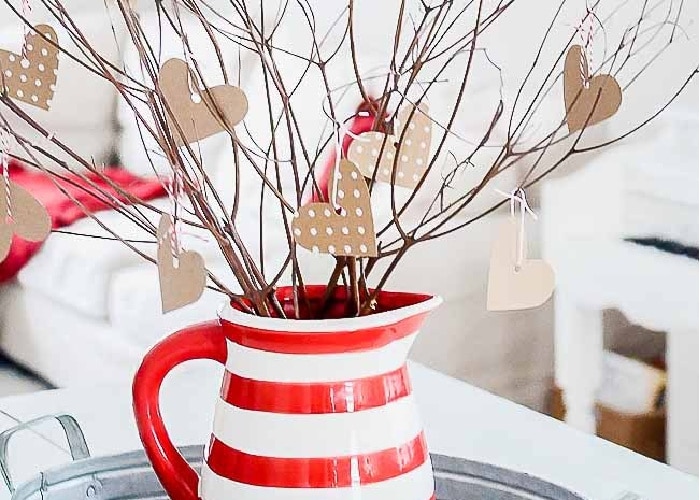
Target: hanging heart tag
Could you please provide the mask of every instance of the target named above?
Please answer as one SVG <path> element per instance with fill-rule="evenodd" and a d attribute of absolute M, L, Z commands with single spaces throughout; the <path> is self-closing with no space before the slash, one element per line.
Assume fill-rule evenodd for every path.
<path fill-rule="evenodd" d="M 528 213 L 537 218 L 527 203 L 524 190 L 519 189 L 510 194 L 496 190 L 510 199 L 511 217 L 498 230 L 494 240 L 490 260 L 487 297 L 487 310 L 492 311 L 503 311 L 520 310 L 538 307 L 551 297 L 555 285 L 554 273 L 550 265 L 542 260 L 531 260 L 527 258 L 527 241 L 525 231 L 525 217 Z M 520 219 L 515 217 L 515 204 L 520 203 Z"/>
<path fill-rule="evenodd" d="M 588 64 L 581 45 L 573 45 L 568 51 L 565 62 L 564 79 L 564 88 L 566 112 L 566 120 L 570 133 L 592 126 L 614 115 L 618 110 L 622 102 L 622 90 L 614 77 L 608 74 L 597 75 L 590 79 Z"/>
<path fill-rule="evenodd" d="M 13 236 L 16 235 L 27 241 L 38 242 L 45 240 L 51 232 L 51 220 L 44 206 L 24 188 L 10 181 L 9 186 L 9 198 L 3 190 L 0 194 L 0 260 L 4 260 L 10 252 Z M 11 204 L 11 214 L 9 213 Z"/>
<path fill-rule="evenodd" d="M 346 160 L 342 160 L 329 185 L 337 185 L 336 197 L 339 211 L 330 203 L 310 203 L 300 208 L 291 224 L 295 240 L 298 244 L 314 252 L 343 256 L 367 257 L 376 256 L 377 252 L 374 225 L 371 208 L 369 191 L 366 182 L 353 162 Z"/>
<path fill-rule="evenodd" d="M 492 311 L 504 311 L 528 309 L 537 307 L 545 303 L 552 295 L 555 284 L 554 273 L 550 265 L 542 260 L 530 260 L 525 257 L 519 265 L 517 256 L 518 224 L 515 219 L 511 219 L 499 228 L 494 242 L 490 259 L 487 300 L 487 310 Z"/>
<path fill-rule="evenodd" d="M 20 54 L 5 50 L 0 50 L 0 90 L 10 98 L 36 106 L 44 110 L 48 110 L 54 95 L 57 78 L 58 58 L 57 38 L 55 30 L 47 25 L 36 25 L 32 31 L 26 34 L 23 48 Z"/>
<path fill-rule="evenodd" d="M 170 129 L 178 145 L 196 142 L 222 131 L 232 129 L 245 117 L 248 107 L 248 102 L 244 93 L 240 88 L 229 85 L 222 85 L 199 91 L 197 101 L 193 100 L 193 93 L 189 85 L 189 71 L 187 63 L 183 60 L 174 58 L 165 62 L 159 71 L 159 84 L 160 88 L 173 116 L 167 115 Z M 175 124 L 181 128 L 184 140 Z"/>
<path fill-rule="evenodd" d="M 163 214 L 160 220 L 157 233 L 157 261 L 163 314 L 195 302 L 200 298 L 204 290 L 206 282 L 206 273 L 204 261 L 201 255 L 193 251 L 184 251 L 174 250 L 171 240 L 174 231 L 171 216 Z"/>
<path fill-rule="evenodd" d="M 395 161 L 396 165 L 395 185 L 414 189 L 427 169 L 428 157 L 430 150 L 432 124 L 428 114 L 428 105 L 422 102 L 415 111 L 413 106 L 405 106 L 398 115 L 395 135 L 387 135 L 380 132 L 367 132 L 360 134 L 358 138 L 352 142 L 348 150 L 347 157 L 356 164 L 361 173 L 368 178 L 373 178 L 378 157 L 381 151 L 381 159 L 378 166 L 375 179 L 380 182 L 391 183 Z M 397 142 L 404 130 L 403 141 L 399 149 Z M 408 122 L 412 112 L 413 116 Z M 395 160 L 398 153 L 399 159 Z"/>

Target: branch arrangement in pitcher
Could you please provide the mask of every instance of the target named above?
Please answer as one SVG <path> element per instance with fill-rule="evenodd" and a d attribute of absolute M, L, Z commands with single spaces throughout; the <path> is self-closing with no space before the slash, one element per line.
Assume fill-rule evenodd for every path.
<path fill-rule="evenodd" d="M 112 86 L 133 115 L 154 174 L 157 162 L 166 162 L 170 170 L 164 181 L 174 203 L 168 212 L 113 185 L 118 197 L 93 183 L 89 191 L 147 234 L 159 252 L 150 252 L 85 211 L 109 236 L 160 267 L 161 287 L 177 286 L 168 297 L 169 310 L 197 299 L 204 285 L 221 292 L 251 314 L 284 317 L 324 317 L 336 288 L 347 288 L 347 316 L 372 314 L 378 294 L 414 246 L 441 239 L 495 212 L 506 200 L 483 205 L 483 195 L 506 182 L 525 190 L 582 155 L 615 145 L 655 120 L 697 77 L 697 61 L 689 61 L 686 74 L 658 74 L 659 61 L 676 45 L 688 42 L 683 28 L 682 1 L 596 1 L 584 9 L 574 0 L 561 0 L 552 10 L 538 6 L 547 21 L 521 73 L 501 64 L 489 45 L 495 38 L 509 36 L 506 16 L 520 1 L 399 1 L 392 18 L 376 24 L 391 33 L 387 60 L 369 72 L 363 62 L 359 34 L 367 11 L 351 0 L 322 28 L 308 0 L 282 0 L 270 10 L 270 2 L 191 0 L 155 1 L 158 30 L 145 26 L 138 6 L 126 0 L 105 3 L 104 14 L 115 29 L 123 28 L 127 39 L 119 41 L 120 51 L 133 50 L 138 65 L 117 64 L 95 47 L 61 0 L 33 0 L 50 14 L 46 25 L 37 25 L 11 0 L 4 0 L 27 35 L 22 53 L 0 51 L 0 126 L 13 137 L 12 156 L 60 181 L 70 173 L 88 181 L 87 172 L 109 181 L 92 158 L 85 158 L 44 125 L 32 106 L 49 110 L 55 90 L 60 88 L 62 59 Z M 200 143 L 213 135 L 226 136 L 236 177 L 232 201 L 224 201 L 200 152 Z M 207 232 L 235 277 L 235 286 L 228 286 L 193 253 L 180 248 L 178 233 L 189 230 Z M 308 305 L 300 252 L 325 254 L 336 261 L 327 283 L 326 303 Z M 285 236 L 288 254 L 276 268 L 267 261 L 265 235 L 271 229 Z M 640 81 L 653 77 L 668 84 L 667 96 L 657 102 L 632 97 Z M 306 128 L 311 87 L 327 123 L 321 131 Z M 165 33 L 173 34 L 181 45 L 180 58 L 164 59 L 160 45 Z M 294 304 L 279 304 L 273 292 L 283 282 L 294 286 Z M 475 108 L 488 110 L 480 123 L 463 133 L 465 117 Z M 474 95 L 485 74 L 492 80 L 490 103 Z M 601 122 L 616 123 L 616 135 L 602 139 L 593 129 Z M 641 118 L 624 128 L 616 120 L 627 109 L 639 110 Z M 257 217 L 255 237 L 241 233 L 242 224 L 250 224 L 251 212 Z M 299 43 L 283 43 L 280 32 L 296 31 Z M 243 81 L 254 74 L 260 82 L 245 93 Z M 351 69 L 352 78 L 337 82 L 338 69 Z M 347 112 L 350 99 L 362 102 L 359 113 Z M 35 133 L 31 135 L 10 125 L 19 120 Z M 202 61 L 213 57 L 216 71 L 205 71 Z M 359 117 L 366 123 L 365 130 L 349 130 Z M 254 191 L 240 180 L 251 175 L 256 179 Z M 192 25 L 205 35 L 192 40 Z M 568 24 L 573 10 L 578 24 Z"/>

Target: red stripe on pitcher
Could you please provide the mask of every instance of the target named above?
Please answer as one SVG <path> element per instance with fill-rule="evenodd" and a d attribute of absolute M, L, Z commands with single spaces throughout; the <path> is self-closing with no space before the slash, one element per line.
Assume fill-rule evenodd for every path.
<path fill-rule="evenodd" d="M 221 321 L 225 335 L 230 341 L 245 347 L 283 354 L 342 354 L 375 350 L 413 334 L 418 331 L 428 313 L 421 313 L 399 321 L 392 325 L 369 328 L 353 331 L 297 332 L 288 332 L 236 326 L 222 317 Z"/>
<path fill-rule="evenodd" d="M 420 433 L 411 441 L 401 446 L 376 452 L 361 455 L 321 458 L 280 458 L 251 455 L 229 447 L 214 437 L 212 439 L 208 464 L 213 473 L 239 483 L 265 487 L 294 488 L 331 488 L 348 487 L 360 484 L 370 484 L 385 481 L 413 471 L 425 463 L 429 457 L 424 435 Z"/>
<path fill-rule="evenodd" d="M 357 412 L 382 406 L 412 394 L 407 365 L 385 374 L 348 381 L 331 383 L 285 383 L 253 380 L 226 371 L 220 397 L 228 403 L 241 409 L 264 412 L 290 414 L 323 414 Z"/>

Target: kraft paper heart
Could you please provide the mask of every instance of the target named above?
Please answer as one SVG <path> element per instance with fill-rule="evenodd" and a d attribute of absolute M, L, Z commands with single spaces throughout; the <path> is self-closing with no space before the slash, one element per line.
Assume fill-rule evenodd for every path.
<path fill-rule="evenodd" d="M 159 84 L 164 97 L 174 117 L 175 122 L 181 128 L 185 140 L 175 126 L 169 112 L 167 117 L 171 131 L 178 145 L 195 142 L 225 130 L 230 130 L 245 117 L 248 107 L 248 101 L 243 91 L 238 87 L 227 85 L 222 85 L 199 91 L 199 102 L 194 102 L 189 83 L 189 71 L 187 63 L 183 60 L 174 58 L 165 62 L 159 71 Z"/>
<path fill-rule="evenodd" d="M 10 182 L 10 199 L 11 217 L 8 217 L 8 208 L 7 199 L 3 186 L 0 193 L 0 260 L 4 260 L 9 253 L 13 237 L 15 234 L 25 240 L 35 242 L 44 241 L 51 231 L 51 220 L 44 206 L 29 192 L 17 184 Z"/>
<path fill-rule="evenodd" d="M 292 223 L 294 238 L 298 244 L 316 253 L 326 253 L 338 256 L 352 256 L 359 257 L 376 256 L 377 250 L 369 192 L 366 182 L 355 165 L 347 160 L 341 160 L 337 174 L 337 201 L 341 208 L 339 214 L 331 203 L 310 203 L 300 208 Z M 332 186 L 336 179 L 331 178 L 329 186 Z"/>
<path fill-rule="evenodd" d="M 0 50 L 0 87 L 8 97 L 36 106 L 44 110 L 48 110 L 54 95 L 58 68 L 58 48 L 48 41 L 58 42 L 55 30 L 47 25 L 36 25 L 32 31 L 25 36 L 23 52 L 26 56 L 5 50 Z"/>
<path fill-rule="evenodd" d="M 582 56 L 584 51 L 580 45 L 574 45 L 568 51 L 565 62 L 564 83 L 565 104 L 567 112 L 566 119 L 569 131 L 573 132 L 596 124 L 614 115 L 618 110 L 622 102 L 622 92 L 620 86 L 613 76 L 607 74 L 595 76 L 589 80 L 589 70 L 586 58 Z M 584 86 L 586 80 L 590 81 L 588 87 Z"/>
<path fill-rule="evenodd" d="M 518 240 L 519 224 L 514 217 L 499 228 L 493 246 L 490 261 L 487 298 L 487 310 L 492 311 L 503 311 L 520 310 L 538 307 L 546 302 L 552 295 L 555 284 L 554 272 L 549 264 L 542 260 L 527 260 L 526 245 L 523 245 L 524 254 L 520 268 L 517 268 Z"/>
<path fill-rule="evenodd" d="M 413 114 L 412 120 L 408 121 L 414 106 L 406 106 L 399 113 L 396 124 L 395 135 L 387 135 L 380 132 L 364 132 L 350 144 L 347 155 L 348 159 L 356 163 L 361 173 L 368 178 L 373 177 L 380 151 L 382 153 L 375 179 L 380 182 L 391 183 L 393 170 L 397 152 L 397 142 L 405 128 L 404 140 L 398 152 L 399 157 L 396 166 L 395 185 L 414 189 L 427 168 L 428 157 L 430 149 L 432 126 L 428 113 L 428 106 L 422 102 Z"/>
<path fill-rule="evenodd" d="M 158 248 L 157 253 L 157 261 L 161 294 L 162 310 L 165 313 L 178 309 L 186 305 L 197 301 L 201 296 L 204 290 L 206 279 L 206 274 L 204 261 L 201 255 L 193 251 L 183 251 L 177 257 L 178 262 L 176 267 L 171 240 L 173 226 L 171 218 L 168 214 L 163 214 L 160 220 L 157 233 Z"/>

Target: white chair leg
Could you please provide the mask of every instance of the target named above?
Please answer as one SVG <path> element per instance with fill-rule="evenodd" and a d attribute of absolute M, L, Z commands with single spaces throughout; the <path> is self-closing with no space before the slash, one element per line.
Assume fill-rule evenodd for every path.
<path fill-rule="evenodd" d="M 566 410 L 566 422 L 575 427 L 586 432 L 595 433 L 596 429 L 595 404 L 596 395 L 601 379 L 603 351 L 603 337 L 602 310 L 588 309 L 570 300 L 565 293 L 557 293 L 555 300 L 555 371 L 557 384 L 562 389 Z"/>
<path fill-rule="evenodd" d="M 699 462 L 698 457 L 698 426 L 699 422 L 698 413 L 699 372 L 698 367 L 698 330 L 692 330 L 667 332 L 667 355 L 668 377 L 667 400 L 667 460 L 670 465 L 683 471 L 697 475 Z"/>

